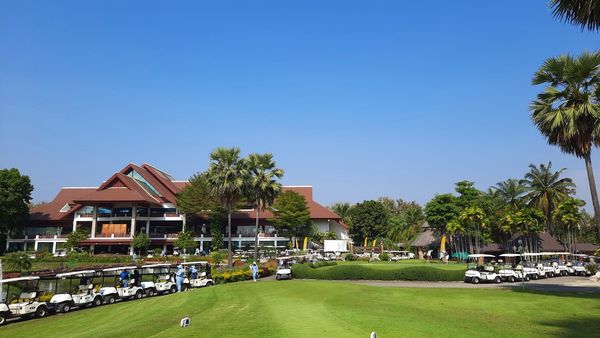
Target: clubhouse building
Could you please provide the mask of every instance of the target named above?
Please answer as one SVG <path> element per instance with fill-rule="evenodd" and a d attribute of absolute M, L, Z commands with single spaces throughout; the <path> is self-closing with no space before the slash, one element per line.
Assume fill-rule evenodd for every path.
<path fill-rule="evenodd" d="M 165 172 L 148 164 L 137 165 L 129 164 L 96 187 L 63 187 L 51 202 L 34 207 L 30 211 L 30 220 L 21 234 L 11 234 L 7 240 L 7 250 L 27 250 L 55 252 L 64 246 L 67 234 L 78 229 L 84 229 L 90 236 L 80 244 L 89 247 L 91 252 L 100 253 L 110 252 L 119 253 L 132 253 L 131 240 L 137 234 L 144 232 L 151 238 L 151 248 L 161 248 L 169 252 L 173 252 L 173 243 L 178 233 L 184 230 L 191 231 L 201 250 L 207 251 L 211 246 L 212 239 L 205 219 L 198 215 L 189 218 L 177 208 L 176 195 L 187 185 L 189 181 L 178 181 Z M 347 226 L 341 221 L 341 217 L 313 200 L 313 190 L 311 186 L 284 186 L 284 191 L 294 191 L 304 196 L 310 210 L 312 223 L 321 232 L 334 232 L 339 239 L 348 239 Z M 254 209 L 237 210 L 232 216 L 232 248 L 254 248 L 255 224 L 256 213 Z M 259 246 L 270 247 L 287 247 L 290 238 L 280 236 L 267 219 L 274 217 L 270 211 L 261 211 L 259 221 Z M 222 227 L 223 242 L 226 247 L 228 241 L 225 223 Z"/>

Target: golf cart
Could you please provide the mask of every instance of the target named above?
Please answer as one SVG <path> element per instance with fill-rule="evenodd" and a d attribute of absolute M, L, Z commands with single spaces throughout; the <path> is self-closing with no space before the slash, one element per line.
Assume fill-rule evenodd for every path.
<path fill-rule="evenodd" d="M 524 263 L 523 268 L 524 273 L 529 275 L 531 279 L 536 280 L 540 278 L 547 278 L 546 271 L 543 267 L 542 263 L 538 262 L 534 262 L 530 259 L 535 258 L 542 256 L 538 253 L 523 253 L 523 257 L 530 261 Z"/>
<path fill-rule="evenodd" d="M 523 266 L 520 264 L 513 267 L 514 263 L 513 261 L 513 265 L 504 263 L 504 264 L 500 266 L 498 273 L 501 277 L 503 281 L 514 282 L 520 280 L 525 279 L 525 281 L 529 281 L 530 275 L 523 272 Z M 498 256 L 506 260 L 515 258 L 520 256 L 519 254 L 511 253 L 506 253 Z"/>
<path fill-rule="evenodd" d="M 588 269 L 587 269 L 583 260 L 589 257 L 588 255 L 582 254 L 572 254 L 572 256 L 580 259 L 580 261 L 574 262 L 572 265 L 573 273 L 574 275 L 585 276 L 591 275 L 591 274 Z"/>
<path fill-rule="evenodd" d="M 96 292 L 94 288 L 93 279 L 96 273 L 94 270 L 87 270 L 83 271 L 78 271 L 59 274 L 56 275 L 54 293 L 49 302 L 49 310 L 55 312 L 69 312 L 71 308 L 75 307 L 98 306 L 103 304 L 104 300 L 101 294 Z M 73 284 L 73 280 L 77 281 L 76 287 Z"/>
<path fill-rule="evenodd" d="M 407 251 L 384 251 L 384 252 L 389 254 L 390 256 L 390 261 L 392 261 L 396 262 L 401 260 L 414 259 L 415 257 L 414 253 Z"/>
<path fill-rule="evenodd" d="M 143 276 L 151 275 L 151 281 L 143 281 L 141 284 L 147 296 L 154 296 L 155 294 L 176 293 L 177 291 L 177 287 L 169 272 L 170 264 L 166 263 L 161 264 L 145 265 L 141 267 L 142 271 L 142 280 L 143 280 Z"/>
<path fill-rule="evenodd" d="M 207 274 L 207 272 L 210 267 L 207 261 L 198 261 L 196 262 L 186 262 L 181 264 L 186 270 L 186 276 L 183 283 L 183 289 L 210 286 L 214 285 L 214 281 L 211 277 L 210 272 Z M 191 271 L 191 267 L 197 267 L 197 272 L 194 276 Z M 204 269 L 204 271 L 201 270 Z"/>
<path fill-rule="evenodd" d="M 291 264 L 295 259 L 295 257 L 291 256 L 287 256 L 283 257 L 278 257 L 277 259 L 279 263 L 276 272 L 276 278 L 277 280 L 288 279 L 292 280 L 292 273 Z"/>
<path fill-rule="evenodd" d="M 137 283 L 129 283 L 126 288 L 120 279 L 120 273 L 125 270 L 135 270 L 136 266 L 129 266 L 127 267 L 120 267 L 104 269 L 101 272 L 101 285 L 104 286 L 100 289 L 100 293 L 107 304 L 112 304 L 117 300 L 141 299 L 144 294 L 144 289 L 140 286 L 135 285 Z M 113 283 L 109 286 L 105 286 L 105 279 L 113 280 Z"/>
<path fill-rule="evenodd" d="M 4 325 L 9 318 L 29 318 L 34 316 L 37 318 L 45 317 L 48 313 L 48 307 L 46 302 L 40 301 L 41 292 L 38 290 L 39 286 L 39 277 L 35 276 L 21 277 L 2 280 L 0 275 L 0 285 L 6 286 L 6 292 L 0 287 L 0 317 L 0 326 Z"/>
<path fill-rule="evenodd" d="M 480 265 L 476 262 L 481 259 L 485 261 L 485 258 L 495 258 L 495 256 L 487 254 L 472 254 L 468 256 L 475 261 L 467 265 L 467 271 L 465 272 L 464 281 L 469 283 L 478 284 L 481 282 L 487 282 L 502 283 L 502 277 L 496 273 L 494 267 L 489 264 Z"/>
<path fill-rule="evenodd" d="M 555 253 L 546 253 L 550 256 L 553 257 L 552 260 L 552 264 L 556 276 L 567 276 L 569 273 L 569 266 L 568 268 L 567 263 L 565 260 L 561 259 L 561 256 L 566 256 L 570 254 L 567 252 L 557 252 Z"/>

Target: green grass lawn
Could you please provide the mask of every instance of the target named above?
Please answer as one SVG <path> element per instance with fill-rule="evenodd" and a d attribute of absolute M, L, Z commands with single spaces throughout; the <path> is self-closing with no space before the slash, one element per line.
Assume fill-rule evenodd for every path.
<path fill-rule="evenodd" d="M 600 331 L 600 295 L 545 294 L 493 289 L 417 289 L 376 287 L 329 281 L 293 281 L 279 281 L 243 282 L 190 291 L 183 293 L 127 302 L 38 319 L 9 324 L 0 329 L 0 337 L 176 337 L 180 336 L 225 337 L 241 336 L 250 337 L 368 337 L 371 331 L 376 330 L 380 337 L 429 337 L 433 336 L 460 337 L 484 336 L 493 337 L 545 337 L 549 336 L 576 337 L 597 336 Z M 190 315 L 193 326 L 183 329 L 178 326 L 180 318 Z"/>

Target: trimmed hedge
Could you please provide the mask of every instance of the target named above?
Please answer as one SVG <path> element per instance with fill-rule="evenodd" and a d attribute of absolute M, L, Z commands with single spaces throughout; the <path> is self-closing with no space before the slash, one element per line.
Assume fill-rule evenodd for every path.
<path fill-rule="evenodd" d="M 305 279 L 338 280 L 396 280 L 419 281 L 462 281 L 464 277 L 464 271 L 460 270 L 446 270 L 428 266 L 418 267 L 413 266 L 409 267 L 399 267 L 396 269 L 378 269 L 375 267 L 369 267 L 361 265 L 338 265 L 321 268 L 313 268 L 307 264 L 295 264 L 292 270 L 294 278 Z"/>
<path fill-rule="evenodd" d="M 241 281 L 248 280 L 252 280 L 252 271 L 248 268 L 241 269 L 220 271 L 213 270 L 212 277 L 215 284 L 221 284 Z M 275 269 L 267 267 L 259 267 L 259 277 L 264 277 L 272 275 L 275 273 Z"/>

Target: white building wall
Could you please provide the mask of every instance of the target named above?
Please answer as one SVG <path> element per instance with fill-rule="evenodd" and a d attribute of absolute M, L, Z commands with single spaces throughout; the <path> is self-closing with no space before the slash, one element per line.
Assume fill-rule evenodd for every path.
<path fill-rule="evenodd" d="M 326 232 L 330 231 L 330 229 L 329 222 L 326 220 L 317 220 L 313 221 L 313 224 L 318 231 L 321 232 Z"/>

